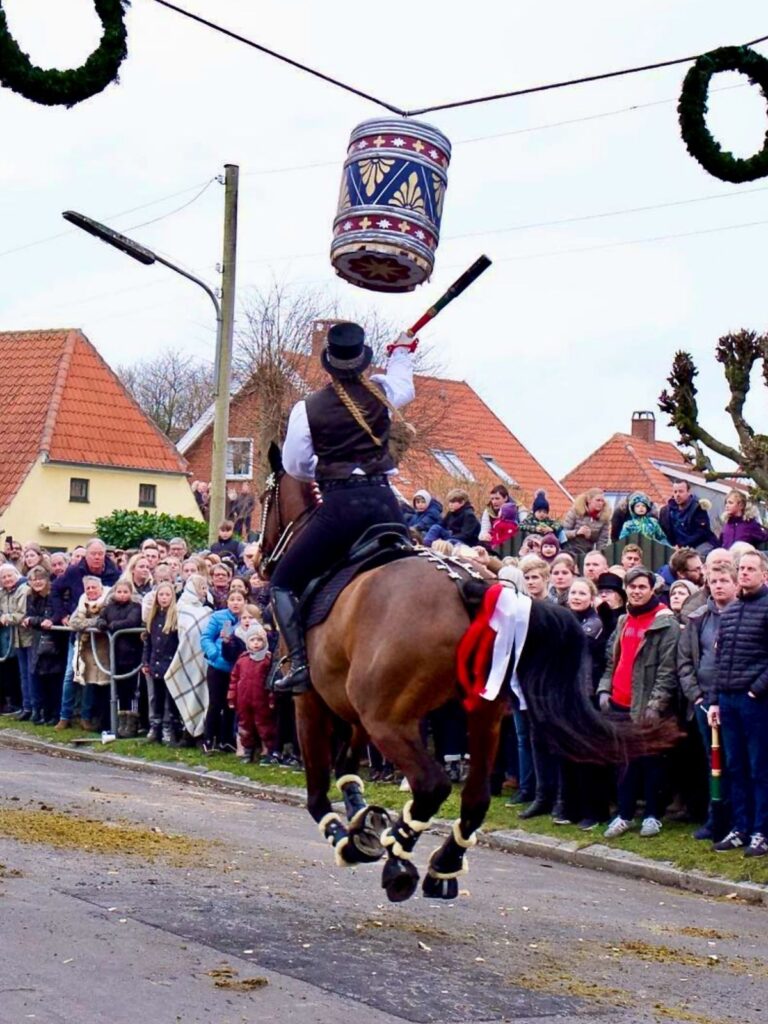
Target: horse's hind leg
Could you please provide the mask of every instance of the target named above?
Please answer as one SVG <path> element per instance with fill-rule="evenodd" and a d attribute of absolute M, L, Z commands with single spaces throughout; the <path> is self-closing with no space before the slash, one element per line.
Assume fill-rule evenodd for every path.
<path fill-rule="evenodd" d="M 360 725 L 354 725 L 349 740 L 341 749 L 336 764 L 337 785 L 343 797 L 347 819 L 349 845 L 345 850 L 345 858 L 351 862 L 353 858 L 362 863 L 376 862 L 384 855 L 385 851 L 380 838 L 381 834 L 390 824 L 389 816 L 383 807 L 368 805 L 364 795 L 365 785 L 358 773 L 361 751 L 368 738 Z"/>
<path fill-rule="evenodd" d="M 453 824 L 451 833 L 432 854 L 422 888 L 425 897 L 453 900 L 458 896 L 458 877 L 467 870 L 465 855 L 467 849 L 476 843 L 476 832 L 485 818 L 491 800 L 490 781 L 498 747 L 501 722 L 504 710 L 502 701 L 483 701 L 468 717 L 470 763 L 469 774 L 462 790 L 460 817 Z"/>
<path fill-rule="evenodd" d="M 418 872 L 412 862 L 413 851 L 421 832 L 428 828 L 431 820 L 451 791 L 451 784 L 443 769 L 429 756 L 422 743 L 417 722 L 413 722 L 399 729 L 391 723 L 366 721 L 366 727 L 372 740 L 384 756 L 395 764 L 407 777 L 413 794 L 395 823 L 382 834 L 382 842 L 387 850 L 387 861 L 383 869 L 382 884 L 390 901 L 400 902 L 412 896 L 418 884 Z"/>
<path fill-rule="evenodd" d="M 336 863 L 341 866 L 356 862 L 346 854 L 349 843 L 346 825 L 338 814 L 333 811 L 329 796 L 332 761 L 334 719 L 328 708 L 315 691 L 311 690 L 301 695 L 295 702 L 297 731 L 305 768 L 307 791 L 307 809 L 317 823 L 321 833 L 334 849 Z"/>

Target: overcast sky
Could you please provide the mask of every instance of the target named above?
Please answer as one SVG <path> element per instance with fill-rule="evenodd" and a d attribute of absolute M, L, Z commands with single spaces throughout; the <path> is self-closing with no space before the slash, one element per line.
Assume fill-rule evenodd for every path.
<path fill-rule="evenodd" d="M 220 258 L 223 188 L 214 182 L 188 209 L 165 216 L 192 198 L 229 162 L 241 165 L 238 295 L 277 282 L 326 291 L 348 316 L 370 308 L 406 327 L 483 251 L 495 265 L 421 337 L 439 350 L 447 376 L 467 380 L 550 472 L 560 477 L 615 431 L 628 430 L 632 409 L 654 409 L 676 348 L 690 349 L 700 366 L 701 410 L 713 432 L 727 432 L 725 385 L 712 355 L 718 335 L 743 326 L 766 331 L 765 242 L 768 226 L 768 179 L 735 187 L 711 177 L 689 156 L 679 137 L 675 108 L 684 66 L 427 116 L 455 145 L 433 281 L 408 295 L 381 297 L 344 283 L 332 271 L 327 253 L 349 132 L 359 122 L 386 112 L 191 22 L 149 0 L 135 0 L 127 15 L 130 51 L 119 84 L 72 110 L 43 108 L 0 88 L 0 330 L 79 326 L 111 364 L 142 359 L 169 345 L 211 359 L 214 341 L 213 311 L 204 293 L 162 268 L 145 268 L 63 223 L 60 212 L 71 207 L 108 222 L 217 283 L 216 264 Z M 179 0 L 179 4 L 403 107 L 415 107 L 683 56 L 768 35 L 768 11 L 758 0 L 646 0 L 641 4 L 561 0 L 535 4 L 497 0 L 383 6 L 338 0 Z M 76 66 L 91 51 L 101 33 L 91 0 L 2 0 L 16 39 L 40 66 Z M 765 102 L 737 75 L 716 79 L 709 122 L 722 143 L 743 156 L 759 149 L 766 130 Z M 753 422 L 768 431 L 765 389 L 750 403 Z"/>

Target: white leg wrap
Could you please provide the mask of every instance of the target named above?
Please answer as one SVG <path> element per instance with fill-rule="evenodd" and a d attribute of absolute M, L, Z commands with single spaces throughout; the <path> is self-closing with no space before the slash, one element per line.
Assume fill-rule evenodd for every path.
<path fill-rule="evenodd" d="M 342 854 L 344 849 L 349 844 L 349 837 L 345 836 L 334 846 L 334 854 L 335 862 L 338 867 L 351 867 L 352 865 L 345 861 Z"/>
<path fill-rule="evenodd" d="M 428 829 L 432 825 L 432 820 L 425 822 L 421 822 L 412 818 L 411 811 L 413 804 L 413 800 L 409 800 L 405 805 L 402 812 L 402 816 L 405 823 L 415 832 L 420 833 Z"/>
<path fill-rule="evenodd" d="M 460 819 L 456 819 L 453 824 L 452 831 L 453 838 L 457 845 L 464 849 L 471 848 L 477 844 L 477 833 L 473 832 L 466 840 L 462 835 L 460 829 Z"/>
<path fill-rule="evenodd" d="M 328 812 L 318 823 L 318 828 L 323 838 L 327 838 L 329 842 L 333 842 L 331 837 L 326 837 L 325 830 L 328 824 L 334 821 L 344 826 L 344 823 L 340 816 L 335 812 Z"/>
<path fill-rule="evenodd" d="M 344 787 L 352 783 L 357 784 L 362 794 L 365 790 L 365 786 L 363 780 L 358 775 L 352 774 L 346 774 L 339 778 L 336 784 L 339 790 L 343 794 Z"/>
<path fill-rule="evenodd" d="M 453 872 L 441 872 L 433 867 L 433 861 L 443 847 L 437 847 L 430 856 L 428 864 L 428 875 L 433 878 L 440 880 L 446 880 L 458 878 L 463 874 L 467 874 L 469 869 L 466 855 L 463 857 L 461 869 Z"/>
<path fill-rule="evenodd" d="M 388 828 L 381 834 L 381 843 L 386 848 L 390 848 L 393 854 L 401 859 L 409 861 L 413 860 L 413 853 L 405 850 Z"/>

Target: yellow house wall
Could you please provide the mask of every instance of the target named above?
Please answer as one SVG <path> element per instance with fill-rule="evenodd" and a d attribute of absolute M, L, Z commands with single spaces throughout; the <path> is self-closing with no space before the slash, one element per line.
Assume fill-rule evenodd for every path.
<path fill-rule="evenodd" d="M 156 488 L 156 507 L 146 511 L 188 516 L 200 520 L 200 513 L 186 477 L 178 475 L 73 465 L 45 464 L 38 462 L 30 472 L 13 501 L 0 519 L 0 528 L 21 542 L 34 541 L 43 546 L 68 548 L 94 534 L 94 520 L 120 509 L 143 511 L 139 506 L 139 483 L 154 484 Z M 89 479 L 89 502 L 70 502 L 70 479 L 74 478 Z"/>

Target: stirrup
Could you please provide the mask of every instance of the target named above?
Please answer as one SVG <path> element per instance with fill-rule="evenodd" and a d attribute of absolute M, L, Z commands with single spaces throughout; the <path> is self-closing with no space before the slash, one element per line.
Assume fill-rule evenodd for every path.
<path fill-rule="evenodd" d="M 303 664 L 291 669 L 287 675 L 281 677 L 273 676 L 271 687 L 273 692 L 279 694 L 300 694 L 306 692 L 311 688 L 310 683 L 309 668 L 307 664 Z M 278 669 L 291 659 L 285 655 L 278 664 Z"/>

